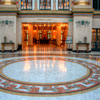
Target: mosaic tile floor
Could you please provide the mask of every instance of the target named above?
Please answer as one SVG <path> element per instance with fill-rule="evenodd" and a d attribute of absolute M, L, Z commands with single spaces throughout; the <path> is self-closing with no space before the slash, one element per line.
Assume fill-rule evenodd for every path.
<path fill-rule="evenodd" d="M 100 54 L 98 53 L 91 53 L 87 54 L 87 53 L 82 54 L 78 53 L 74 53 L 65 51 L 48 51 L 46 52 L 42 51 L 32 52 L 19 51 L 21 52 L 9 53 L 0 53 L 0 100 L 100 100 Z"/>

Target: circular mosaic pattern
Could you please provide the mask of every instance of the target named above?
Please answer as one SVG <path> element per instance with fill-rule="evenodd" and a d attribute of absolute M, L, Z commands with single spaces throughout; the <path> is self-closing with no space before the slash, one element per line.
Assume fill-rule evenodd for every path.
<path fill-rule="evenodd" d="M 80 91 L 85 92 L 83 91 L 91 89 L 97 86 L 99 86 L 100 82 L 100 66 L 98 66 L 95 64 L 90 63 L 80 60 L 75 60 L 63 57 L 30 57 L 32 58 L 28 57 L 30 58 L 23 58 L 7 60 L 0 62 L 0 89 L 3 91 L 12 93 L 17 94 L 23 95 L 36 96 L 50 96 L 61 95 L 74 94 L 82 92 Z M 52 83 L 47 84 L 46 82 L 46 84 L 42 83 L 38 83 L 24 82 L 19 81 L 11 79 L 8 77 L 4 75 L 3 70 L 7 65 L 18 62 L 22 61 L 31 60 L 47 60 L 47 59 L 51 60 L 55 60 L 53 59 L 60 61 L 70 62 L 77 63 L 87 68 L 88 70 L 88 74 L 81 78 L 77 80 L 75 80 L 71 82 Z"/>

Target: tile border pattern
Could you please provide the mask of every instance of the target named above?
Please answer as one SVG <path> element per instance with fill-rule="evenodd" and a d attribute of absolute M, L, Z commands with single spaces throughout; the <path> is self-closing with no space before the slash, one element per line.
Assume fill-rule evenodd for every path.
<path fill-rule="evenodd" d="M 100 66 L 96 65 L 97 64 L 90 63 L 80 60 L 76 60 L 60 57 L 62 58 L 58 57 L 56 58 L 55 56 L 55 60 L 58 60 L 67 61 L 80 64 L 88 69 L 88 71 L 87 75 L 86 75 L 80 79 L 69 82 L 55 83 L 50 84 L 48 83 L 49 84 L 36 83 L 22 82 L 11 79 L 8 77 L 4 75 L 2 71 L 4 67 L 5 67 L 9 64 L 16 63 L 16 62 L 25 61 L 26 59 L 26 58 L 18 59 L 8 60 L 0 62 L 0 90 L 8 93 L 16 94 L 20 95 L 35 96 L 57 96 L 70 95 L 74 94 L 83 93 L 99 87 L 100 85 Z M 39 57 L 27 58 L 28 60 L 44 60 L 48 59 L 53 60 L 53 58 L 51 57 L 44 56 L 46 57 L 44 57 L 43 56 Z"/>

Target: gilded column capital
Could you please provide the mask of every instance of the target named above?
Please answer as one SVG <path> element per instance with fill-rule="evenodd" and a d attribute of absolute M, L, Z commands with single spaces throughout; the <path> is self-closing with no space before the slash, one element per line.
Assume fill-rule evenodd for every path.
<path fill-rule="evenodd" d="M 75 5 L 89 5 L 89 0 L 75 0 L 74 6 Z"/>
<path fill-rule="evenodd" d="M 5 5 L 16 5 L 16 2 L 18 1 L 14 0 L 1 0 L 0 3 L 0 4 Z"/>

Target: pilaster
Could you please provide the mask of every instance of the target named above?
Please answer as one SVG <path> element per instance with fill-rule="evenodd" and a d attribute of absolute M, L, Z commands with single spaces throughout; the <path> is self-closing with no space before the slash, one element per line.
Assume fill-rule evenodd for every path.
<path fill-rule="evenodd" d="M 83 8 L 85 9 L 81 8 L 73 8 L 72 13 L 73 11 L 73 50 L 76 51 L 76 43 L 85 43 L 84 39 L 85 41 L 85 37 L 86 39 L 86 43 L 89 43 L 89 49 L 91 52 L 91 45 L 92 31 L 92 17 L 94 10 L 95 9 L 89 8 Z M 79 50 L 83 50 L 82 51 L 86 50 L 86 47 L 81 45 L 79 48 Z"/>
<path fill-rule="evenodd" d="M 15 50 L 16 50 L 18 45 L 17 36 L 17 26 L 16 28 L 17 24 L 17 7 L 16 6 L 8 5 L 10 6 L 6 5 L 2 5 L 2 7 L 0 7 L 0 45 L 1 45 L 2 42 L 4 42 L 4 37 L 8 38 L 7 39 L 7 42 L 10 42 L 11 41 L 15 43 Z M 5 50 L 9 50 L 12 48 L 8 47 L 6 48 L 5 49 Z M 1 50 L 1 46 L 0 46 L 0 50 Z"/>
<path fill-rule="evenodd" d="M 61 44 L 61 25 L 57 25 L 57 35 L 56 33 L 57 37 L 57 46 L 60 46 Z"/>
<path fill-rule="evenodd" d="M 39 8 L 39 0 L 34 0 L 34 10 L 38 10 Z"/>
<path fill-rule="evenodd" d="M 75 8 L 91 8 L 91 1 L 89 0 L 75 0 L 74 7 Z"/>

